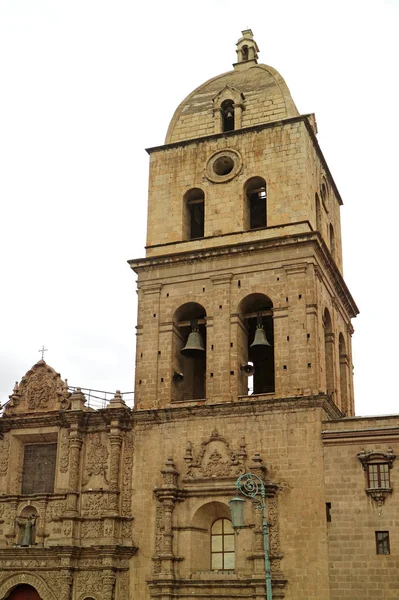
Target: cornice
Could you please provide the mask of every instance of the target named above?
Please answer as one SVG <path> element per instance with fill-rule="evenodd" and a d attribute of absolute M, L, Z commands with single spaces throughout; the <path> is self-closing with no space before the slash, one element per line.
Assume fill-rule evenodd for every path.
<path fill-rule="evenodd" d="M 128 407 L 124 408 L 108 408 L 97 410 L 71 411 L 50 411 L 46 413 L 34 414 L 36 413 L 17 413 L 9 416 L 3 415 L 0 419 L 0 434 L 5 433 L 13 429 L 34 429 L 42 427 L 54 427 L 58 429 L 64 427 L 77 426 L 77 429 L 83 431 L 89 427 L 98 426 L 114 426 L 116 421 L 122 431 L 126 430 L 130 427 L 132 410 Z"/>
<path fill-rule="evenodd" d="M 248 242 L 239 242 L 235 244 L 215 247 L 138 259 L 128 261 L 131 268 L 137 273 L 175 264 L 192 264 L 206 260 L 241 254 L 246 254 L 283 247 L 296 246 L 300 244 L 312 244 L 316 251 L 316 256 L 335 286 L 335 290 L 350 318 L 354 317 L 360 312 L 345 282 L 326 245 L 318 232 L 313 231 Z"/>
<path fill-rule="evenodd" d="M 322 431 L 322 438 L 325 443 L 341 443 L 345 441 L 349 443 L 356 443 L 365 441 L 371 438 L 382 438 L 386 441 L 390 440 L 395 441 L 399 441 L 399 425 L 395 426 L 389 427 L 374 427 L 358 429 L 338 430 L 332 430 L 330 431 L 326 430 Z"/>
<path fill-rule="evenodd" d="M 276 411 L 291 411 L 295 410 L 300 411 L 318 408 L 325 412 L 327 419 L 338 419 L 342 414 L 336 406 L 328 396 L 322 394 L 315 396 L 300 396 L 285 398 L 270 398 L 264 399 L 221 403 L 217 404 L 206 404 L 198 406 L 180 407 L 170 407 L 157 409 L 141 410 L 135 410 L 133 413 L 133 424 L 139 425 L 156 424 L 161 424 L 173 421 L 196 418 L 200 419 L 208 417 L 212 418 L 219 417 L 240 416 L 247 417 L 253 415 L 258 415 Z"/>

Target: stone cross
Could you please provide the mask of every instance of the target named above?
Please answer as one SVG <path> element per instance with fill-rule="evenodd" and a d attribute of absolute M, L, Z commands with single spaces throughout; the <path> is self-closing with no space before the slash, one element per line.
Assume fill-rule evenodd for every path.
<path fill-rule="evenodd" d="M 41 359 L 44 360 L 44 352 L 49 350 L 45 348 L 44 345 L 43 345 L 41 349 L 37 350 L 42 353 Z"/>

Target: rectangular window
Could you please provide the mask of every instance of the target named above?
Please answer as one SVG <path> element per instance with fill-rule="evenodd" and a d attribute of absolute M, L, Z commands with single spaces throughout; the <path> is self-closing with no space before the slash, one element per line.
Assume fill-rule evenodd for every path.
<path fill-rule="evenodd" d="M 385 489 L 390 488 L 390 482 L 389 465 L 386 463 L 371 463 L 367 465 L 368 481 L 368 487 L 372 489 Z"/>
<path fill-rule="evenodd" d="M 387 531 L 377 531 L 375 532 L 376 540 L 376 554 L 381 555 L 389 555 L 390 553 L 389 532 Z"/>
<path fill-rule="evenodd" d="M 54 493 L 54 487 L 56 460 L 57 444 L 27 444 L 24 448 L 24 458 L 22 478 L 22 494 Z"/>

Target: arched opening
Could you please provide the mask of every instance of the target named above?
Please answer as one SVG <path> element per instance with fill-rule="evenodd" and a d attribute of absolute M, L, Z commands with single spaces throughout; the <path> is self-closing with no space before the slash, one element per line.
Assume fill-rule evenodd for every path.
<path fill-rule="evenodd" d="M 316 218 L 316 227 L 319 232 L 322 233 L 322 220 L 321 209 L 320 200 L 318 195 L 316 192 L 315 196 L 315 200 Z"/>
<path fill-rule="evenodd" d="M 249 53 L 248 46 L 246 45 L 244 45 L 241 50 L 242 54 L 242 61 L 248 61 Z"/>
<path fill-rule="evenodd" d="M 35 545 L 36 541 L 36 524 L 38 516 L 37 510 L 32 506 L 26 506 L 21 512 L 19 516 L 16 521 L 18 527 L 17 538 L 17 545 L 27 547 Z"/>
<path fill-rule="evenodd" d="M 333 224 L 330 224 L 329 229 L 329 233 L 330 251 L 332 256 L 335 260 L 335 238 L 334 229 L 332 225 Z"/>
<path fill-rule="evenodd" d="M 235 123 L 234 104 L 233 100 L 227 99 L 222 102 L 221 106 L 222 128 L 223 132 L 233 131 L 235 128 Z"/>
<path fill-rule="evenodd" d="M 195 239 L 204 237 L 205 202 L 204 192 L 198 188 L 193 188 L 186 192 L 184 196 L 184 227 L 183 238 L 187 240 Z"/>
<path fill-rule="evenodd" d="M 339 353 L 340 375 L 340 385 L 341 407 L 342 411 L 346 414 L 348 414 L 348 391 L 349 363 L 347 354 L 345 341 L 341 332 L 339 338 Z"/>
<path fill-rule="evenodd" d="M 240 303 L 239 312 L 244 326 L 240 330 L 240 338 L 238 342 L 241 360 L 240 369 L 240 382 L 239 389 L 243 395 L 254 394 L 273 393 L 275 389 L 274 346 L 273 307 L 272 301 L 265 294 L 255 293 L 244 298 Z"/>
<path fill-rule="evenodd" d="M 191 535 L 191 572 L 234 570 L 235 559 L 234 544 L 234 535 L 230 518 L 230 511 L 228 505 L 218 501 L 214 501 L 202 505 L 194 514 L 191 524 L 192 528 Z"/>
<path fill-rule="evenodd" d="M 246 205 L 246 228 L 253 229 L 264 227 L 267 225 L 267 202 L 266 181 L 260 177 L 253 177 L 246 182 L 244 189 L 244 193 Z"/>
<path fill-rule="evenodd" d="M 6 596 L 6 600 L 42 600 L 39 594 L 35 588 L 29 585 L 21 584 L 23 585 L 19 585 L 12 590 L 9 595 Z"/>
<path fill-rule="evenodd" d="M 178 308 L 173 319 L 174 325 L 173 329 L 174 333 L 173 346 L 174 357 L 173 398 L 177 401 L 188 401 L 198 399 L 204 399 L 206 395 L 206 311 L 199 303 L 189 302 Z"/>
<path fill-rule="evenodd" d="M 325 207 L 327 207 L 328 196 L 328 192 L 327 187 L 325 182 L 323 181 L 321 184 L 320 192 L 322 201 Z"/>
<path fill-rule="evenodd" d="M 333 394 L 335 390 L 334 389 L 334 337 L 333 335 L 331 318 L 328 309 L 325 309 L 323 321 L 324 331 L 325 360 L 326 388 L 327 394 Z"/>

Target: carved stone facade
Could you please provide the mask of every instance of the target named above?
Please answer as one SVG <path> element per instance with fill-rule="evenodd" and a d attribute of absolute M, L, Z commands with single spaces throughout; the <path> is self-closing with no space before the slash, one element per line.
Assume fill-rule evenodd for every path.
<path fill-rule="evenodd" d="M 318 600 L 396 599 L 399 587 L 398 510 L 399 469 L 394 460 L 399 451 L 398 417 L 355 418 L 352 376 L 351 321 L 358 309 L 343 279 L 340 222 L 341 197 L 317 142 L 315 115 L 300 115 L 281 76 L 270 66 L 257 64 L 258 48 L 250 30 L 245 30 L 237 45 L 237 60 L 232 71 L 208 81 L 186 98 L 172 118 L 165 145 L 151 149 L 147 257 L 129 262 L 138 277 L 138 310 L 135 409 L 127 408 L 119 391 L 103 410 L 90 409 L 80 388 L 70 392 L 65 380 L 41 359 L 15 386 L 0 419 L 0 600 L 22 585 L 34 588 L 42 600 L 184 600 L 195 598 L 266 600 L 263 515 L 248 498 L 245 504 L 243 528 L 238 536 L 232 536 L 228 501 L 237 494 L 236 479 L 247 472 L 257 475 L 264 487 L 273 599 Z M 214 568 L 214 544 L 222 554 L 227 543 L 235 568 Z M 389 554 L 379 555 L 376 534 L 391 535 Z M 26 474 L 35 456 L 35 473 Z M 195 332 L 194 348 L 187 340 Z M 230 526 L 228 542 L 222 533 Z"/>

